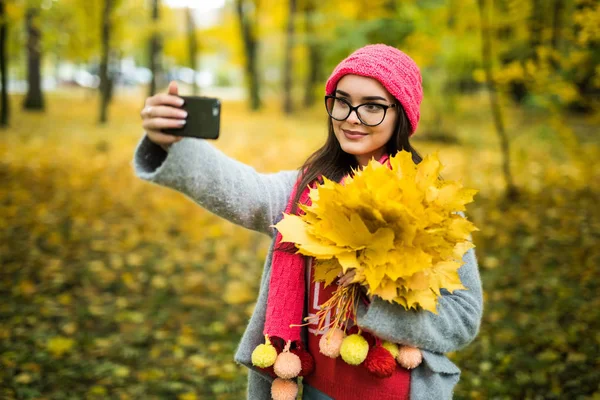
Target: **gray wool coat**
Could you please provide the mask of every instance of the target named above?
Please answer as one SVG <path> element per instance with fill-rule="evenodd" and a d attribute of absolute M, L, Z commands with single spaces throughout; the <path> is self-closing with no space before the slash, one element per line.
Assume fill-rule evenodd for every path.
<path fill-rule="evenodd" d="M 273 246 L 276 232 L 271 226 L 281 219 L 299 171 L 288 170 L 275 173 L 260 173 L 251 167 L 227 156 L 207 141 L 193 138 L 186 138 L 172 145 L 168 152 L 152 142 L 144 135 L 136 146 L 132 163 L 135 175 L 139 178 L 180 192 L 207 210 L 236 224 L 268 235 L 273 238 L 264 266 L 256 307 L 237 348 L 234 358 L 236 362 L 249 368 L 247 394 L 250 400 L 270 400 L 270 388 L 273 378 L 252 367 L 251 356 L 253 349 L 264 341 L 263 331 L 268 293 Z M 460 377 L 460 369 L 446 357 L 445 353 L 461 349 L 471 342 L 478 334 L 483 310 L 482 289 L 475 252 L 472 248 L 463 256 L 464 263 L 459 270 L 460 279 L 467 290 L 458 290 L 453 293 L 443 290 L 438 303 L 438 313 L 407 311 L 400 306 L 391 304 L 375 296 L 369 307 L 361 303 L 356 321 L 360 327 L 385 340 L 420 348 L 423 355 L 423 362 L 411 372 L 410 400 L 451 399 L 454 388 Z M 304 327 L 303 338 L 308 334 Z"/>

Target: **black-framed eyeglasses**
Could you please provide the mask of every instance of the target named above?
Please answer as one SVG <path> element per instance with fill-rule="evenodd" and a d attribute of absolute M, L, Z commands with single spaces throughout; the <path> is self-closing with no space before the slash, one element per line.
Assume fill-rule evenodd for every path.
<path fill-rule="evenodd" d="M 325 103 L 327 111 L 330 117 L 338 121 L 343 121 L 347 119 L 354 110 L 361 123 L 367 126 L 376 126 L 382 123 L 385 118 L 388 108 L 393 108 L 397 106 L 396 104 L 365 103 L 357 106 L 353 106 L 345 99 L 330 95 L 325 95 Z"/>

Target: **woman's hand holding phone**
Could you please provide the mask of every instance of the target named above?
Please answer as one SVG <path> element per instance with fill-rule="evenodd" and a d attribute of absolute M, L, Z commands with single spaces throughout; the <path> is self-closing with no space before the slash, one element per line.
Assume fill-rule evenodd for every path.
<path fill-rule="evenodd" d="M 166 152 L 172 144 L 180 141 L 184 137 L 162 133 L 162 129 L 180 128 L 186 124 L 187 112 L 180 108 L 183 104 L 185 100 L 178 96 L 177 82 L 173 81 L 169 84 L 167 93 L 159 93 L 146 99 L 145 105 L 140 114 L 143 120 L 142 126 L 146 132 L 149 140 L 161 146 Z"/>

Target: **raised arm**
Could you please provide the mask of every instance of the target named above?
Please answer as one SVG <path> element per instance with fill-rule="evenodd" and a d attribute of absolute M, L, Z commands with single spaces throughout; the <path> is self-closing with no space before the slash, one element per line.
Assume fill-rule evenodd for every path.
<path fill-rule="evenodd" d="M 132 164 L 135 174 L 140 178 L 181 192 L 206 209 L 236 224 L 273 236 L 275 231 L 269 226 L 280 220 L 299 172 L 292 170 L 267 174 L 259 173 L 251 167 L 229 157 L 204 139 L 186 138 L 172 144 L 167 152 L 144 135 L 136 147 Z"/>
<path fill-rule="evenodd" d="M 434 314 L 428 311 L 407 311 L 402 306 L 385 301 L 375 295 L 368 307 L 363 305 L 359 306 L 357 322 L 360 327 L 371 332 L 382 339 L 440 353 L 455 351 L 467 345 L 477 336 L 482 318 L 483 304 L 482 287 L 475 252 L 471 248 L 463 257 L 464 264 L 460 268 L 458 272 L 462 283 L 468 290 L 457 290 L 451 293 L 442 288 L 442 296 L 439 300 L 437 308 L 438 314 Z"/>

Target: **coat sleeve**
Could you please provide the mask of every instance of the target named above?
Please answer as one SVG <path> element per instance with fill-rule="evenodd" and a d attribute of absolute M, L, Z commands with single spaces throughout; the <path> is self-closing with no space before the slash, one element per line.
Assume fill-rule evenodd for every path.
<path fill-rule="evenodd" d="M 247 388 L 246 392 L 247 400 L 272 400 L 271 392 L 272 383 L 264 378 L 258 373 L 249 368 L 248 373 Z"/>
<path fill-rule="evenodd" d="M 439 353 L 444 353 L 454 351 L 466 346 L 477 336 L 480 327 L 483 309 L 482 287 L 475 253 L 473 249 L 469 249 L 463 256 L 464 263 L 458 270 L 461 281 L 466 290 L 456 290 L 452 293 L 442 288 L 442 296 L 438 299 L 437 314 L 426 311 L 405 310 L 402 306 L 385 301 L 374 295 L 371 303 L 367 306 L 361 303 L 358 310 L 357 324 L 362 328 L 385 340 L 420 348 Z"/>
<path fill-rule="evenodd" d="M 275 232 L 271 225 L 280 219 L 289 199 L 293 186 L 298 175 L 298 171 L 291 170 L 274 173 L 259 173 L 251 167 L 229 157 L 205 140 L 193 138 L 185 138 L 173 144 L 167 152 L 144 135 L 137 145 L 132 162 L 132 166 L 136 176 L 144 180 L 179 191 L 207 210 L 236 224 L 273 236 Z"/>

